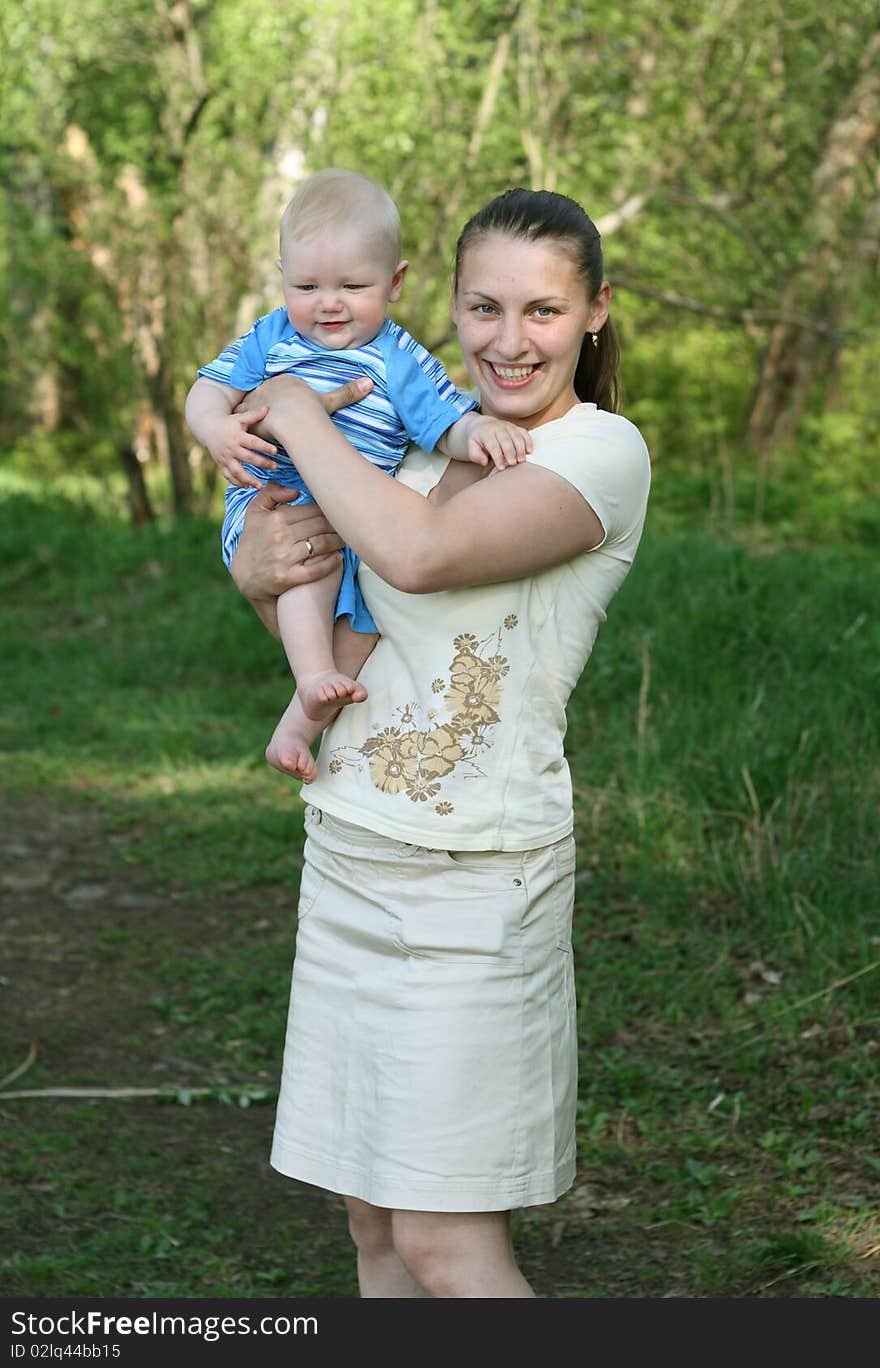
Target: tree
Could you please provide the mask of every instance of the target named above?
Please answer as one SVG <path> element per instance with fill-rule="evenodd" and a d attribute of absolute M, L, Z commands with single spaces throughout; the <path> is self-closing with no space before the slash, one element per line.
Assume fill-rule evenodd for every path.
<path fill-rule="evenodd" d="M 810 412 L 843 348 L 861 346 L 859 329 L 877 320 L 867 288 L 877 259 L 877 27 L 874 0 L 768 0 L 759 8 L 738 0 L 577 4 L 572 0 L 365 0 L 355 8 L 339 0 L 267 8 L 252 0 L 129 0 L 121 10 L 97 0 L 21 0 L 3 11 L 5 235 L 0 244 L 9 307 L 6 340 L 12 362 L 2 433 L 6 446 L 42 428 L 68 460 L 122 465 L 140 517 L 149 507 L 138 476 L 162 466 L 179 512 L 210 491 L 211 463 L 201 465 L 182 420 L 183 400 L 198 363 L 279 300 L 274 264 L 279 213 L 299 177 L 326 164 L 357 166 L 386 183 L 402 207 L 406 254 L 413 263 L 398 317 L 456 367 L 448 320 L 449 267 L 459 225 L 489 195 L 511 184 L 553 187 L 584 202 L 601 229 L 640 402 L 659 415 L 654 446 L 682 439 L 663 361 L 671 338 L 698 329 L 709 350 L 733 330 L 748 342 L 737 351 L 736 394 L 717 417 L 728 441 L 751 437 L 767 454 Z"/>
<path fill-rule="evenodd" d="M 748 436 L 765 453 L 795 433 L 812 389 L 834 373 L 845 336 L 846 321 L 853 311 L 853 299 L 880 251 L 880 29 L 865 46 L 856 83 L 843 97 L 841 108 L 827 130 L 825 146 L 814 173 L 809 212 L 811 230 L 802 255 L 780 296 L 780 318 L 773 326 L 763 359 L 749 421 Z"/>

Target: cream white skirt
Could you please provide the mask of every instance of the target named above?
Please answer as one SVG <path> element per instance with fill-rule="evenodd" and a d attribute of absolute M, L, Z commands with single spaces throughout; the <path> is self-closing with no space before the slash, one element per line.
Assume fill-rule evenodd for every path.
<path fill-rule="evenodd" d="M 503 1210 L 553 1201 L 574 1182 L 577 1048 L 571 933 L 574 878 L 574 838 L 527 852 L 452 852 L 429 850 L 380 836 L 309 807 L 306 814 L 306 844 L 286 1041 L 271 1160 L 273 1167 L 291 1177 L 386 1208 L 443 1211 Z"/>

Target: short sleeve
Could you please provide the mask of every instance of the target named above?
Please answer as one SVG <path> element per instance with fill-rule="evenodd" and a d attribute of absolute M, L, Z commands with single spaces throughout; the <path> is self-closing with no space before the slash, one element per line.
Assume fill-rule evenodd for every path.
<path fill-rule="evenodd" d="M 199 369 L 198 375 L 243 391 L 248 391 L 261 383 L 266 377 L 266 359 L 271 346 L 291 330 L 285 309 L 279 308 L 257 320 L 248 332 L 231 343 L 211 362 Z"/>
<path fill-rule="evenodd" d="M 433 450 L 442 434 L 454 423 L 477 406 L 474 400 L 461 392 L 453 385 L 440 362 L 404 330 L 393 324 L 383 334 L 380 340 L 386 364 L 386 376 L 390 399 L 410 438 L 427 451 Z"/>
<path fill-rule="evenodd" d="M 530 463 L 542 466 L 562 476 L 579 491 L 598 517 L 605 531 L 604 546 L 626 537 L 643 524 L 650 485 L 650 462 L 647 447 L 638 429 L 624 417 L 597 409 L 592 405 L 582 405 L 563 418 L 533 430 L 534 449 L 527 458 Z"/>

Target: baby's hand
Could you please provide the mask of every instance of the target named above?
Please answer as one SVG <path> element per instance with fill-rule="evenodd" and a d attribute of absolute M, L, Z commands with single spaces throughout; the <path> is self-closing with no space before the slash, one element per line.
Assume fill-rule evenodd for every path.
<path fill-rule="evenodd" d="M 468 460 L 481 465 L 486 465 L 488 459 L 500 470 L 525 461 L 527 453 L 532 450 L 532 438 L 528 431 L 509 422 L 483 415 L 476 418 L 467 443 Z"/>
<path fill-rule="evenodd" d="M 276 452 L 276 447 L 249 430 L 250 425 L 259 423 L 268 413 L 268 407 L 264 406 L 217 417 L 212 423 L 207 446 L 211 456 L 229 483 L 242 488 L 247 487 L 262 488 L 260 480 L 242 467 L 243 460 L 269 471 L 277 470 L 277 462 L 270 459 Z"/>
<path fill-rule="evenodd" d="M 528 452 L 532 450 L 532 438 L 528 431 L 509 422 L 486 415 L 470 412 L 451 426 L 438 444 L 439 448 L 452 458 L 485 466 L 491 462 L 498 469 L 503 469 L 524 461 Z"/>

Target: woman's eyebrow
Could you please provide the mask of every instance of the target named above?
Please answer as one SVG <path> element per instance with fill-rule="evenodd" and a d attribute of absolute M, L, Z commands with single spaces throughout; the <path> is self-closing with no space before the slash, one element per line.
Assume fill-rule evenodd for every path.
<path fill-rule="evenodd" d="M 538 306 L 550 304 L 565 306 L 569 304 L 569 299 L 564 296 L 546 296 L 526 301 L 525 308 L 530 309 Z M 463 291 L 463 297 L 485 300 L 494 304 L 499 303 L 495 298 L 481 291 Z"/>

